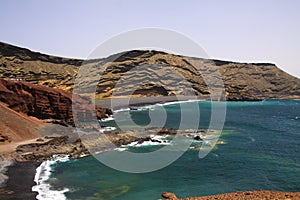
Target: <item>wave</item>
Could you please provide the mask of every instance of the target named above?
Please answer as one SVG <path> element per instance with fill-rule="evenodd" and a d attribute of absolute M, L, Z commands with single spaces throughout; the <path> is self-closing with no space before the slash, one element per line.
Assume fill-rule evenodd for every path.
<path fill-rule="evenodd" d="M 38 194 L 35 199 L 42 200 L 50 200 L 57 199 L 62 200 L 66 199 L 65 193 L 71 190 L 67 189 L 69 188 L 65 188 L 62 190 L 53 190 L 52 191 L 51 186 L 48 182 L 49 179 L 52 171 L 52 166 L 58 162 L 65 162 L 69 160 L 68 156 L 66 155 L 56 155 L 50 160 L 45 161 L 36 169 L 36 173 L 33 181 L 37 184 L 36 185 L 32 187 L 32 191 L 37 192 L 38 192 Z"/>
<path fill-rule="evenodd" d="M 150 109 L 148 108 L 152 108 L 158 106 L 165 106 L 177 104 L 189 103 L 194 102 L 205 101 L 203 100 L 196 99 L 192 100 L 188 100 L 180 101 L 176 101 L 161 103 L 157 103 L 152 105 L 140 107 L 140 109 L 146 108 Z"/>
<path fill-rule="evenodd" d="M 124 112 L 125 111 L 129 111 L 131 109 L 129 108 L 121 108 L 123 109 L 114 110 L 113 113 Z"/>
<path fill-rule="evenodd" d="M 193 100 L 189 100 L 179 101 L 175 101 L 162 103 L 154 104 L 157 105 L 164 106 L 168 105 L 179 104 L 187 103 L 196 102 L 203 101 L 205 100 L 195 99 Z"/>
<path fill-rule="evenodd" d="M 175 101 L 168 102 L 162 103 L 155 103 L 151 105 L 139 106 L 135 108 L 137 109 L 133 110 L 129 109 L 131 108 L 124 108 L 112 111 L 115 113 L 127 111 L 139 111 L 146 110 L 150 109 L 150 110 L 154 108 L 154 107 L 161 106 L 166 106 L 176 104 L 190 103 L 193 102 L 205 101 L 206 100 L 196 99 L 191 99 L 191 100 Z"/>
<path fill-rule="evenodd" d="M 180 101 L 176 101 L 161 103 L 157 103 L 153 105 L 145 106 L 139 108 L 136 110 L 143 110 L 148 109 L 152 110 L 155 108 L 153 107 L 162 106 L 166 106 L 180 104 L 195 102 L 204 101 L 206 100 L 201 100 L 197 99 L 195 100 L 188 100 Z"/>

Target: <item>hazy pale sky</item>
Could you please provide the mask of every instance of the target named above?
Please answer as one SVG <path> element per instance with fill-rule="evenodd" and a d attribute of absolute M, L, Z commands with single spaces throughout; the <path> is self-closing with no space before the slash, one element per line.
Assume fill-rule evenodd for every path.
<path fill-rule="evenodd" d="M 2 0 L 0 4 L 0 20 L 1 26 L 0 37 L 1 41 L 24 47 L 45 53 L 67 57 L 85 58 L 99 45 L 114 36 L 130 30 L 151 27 L 173 30 L 185 35 L 199 44 L 211 58 L 244 62 L 269 62 L 274 63 L 283 70 L 295 76 L 300 77 L 300 59 L 298 55 L 300 51 L 300 0 L 250 0 L 246 1 L 234 0 L 209 0 L 205 1 L 199 0 L 153 0 L 149 1 L 139 0 L 108 0 L 104 1 L 54 0 L 49 1 L 31 0 L 22 1 L 10 0 Z"/>

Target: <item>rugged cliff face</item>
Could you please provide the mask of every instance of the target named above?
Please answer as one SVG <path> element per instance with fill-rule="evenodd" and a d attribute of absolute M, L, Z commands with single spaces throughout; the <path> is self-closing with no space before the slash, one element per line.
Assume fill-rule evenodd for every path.
<path fill-rule="evenodd" d="M 0 101 L 7 105 L 11 109 L 15 111 L 23 113 L 29 116 L 33 116 L 39 119 L 48 120 L 51 122 L 58 123 L 64 125 L 74 125 L 74 121 L 72 113 L 72 94 L 68 92 L 58 89 L 52 88 L 48 88 L 44 86 L 35 85 L 27 82 L 21 81 L 12 81 L 0 79 Z M 81 112 L 82 115 L 92 115 L 90 108 L 86 108 L 85 106 L 89 106 L 87 103 L 88 100 L 81 97 L 77 96 L 75 100 L 81 105 L 82 105 Z M 111 114 L 110 110 L 96 107 L 97 118 L 104 118 L 107 114 Z"/>
<path fill-rule="evenodd" d="M 114 95 L 121 96 L 133 91 L 136 96 L 156 96 L 185 95 L 193 93 L 200 96 L 211 94 L 206 84 L 213 85 L 218 91 L 222 87 L 220 80 L 224 82 L 226 96 L 228 100 L 257 100 L 263 98 L 300 98 L 300 79 L 292 76 L 281 70 L 273 64 L 265 63 L 241 63 L 195 58 L 169 54 L 163 52 L 135 50 L 114 55 L 104 59 L 90 60 L 88 62 L 80 60 L 55 57 L 33 52 L 29 50 L 9 45 L 4 43 L 0 43 L 0 77 L 7 79 L 19 79 L 36 84 L 71 91 L 80 65 L 86 70 L 85 74 L 78 75 L 83 84 L 80 86 L 83 93 L 88 93 L 92 92 L 91 85 L 97 85 L 97 93 L 100 98 L 107 97 Z M 106 66 L 105 70 L 99 66 Z"/>

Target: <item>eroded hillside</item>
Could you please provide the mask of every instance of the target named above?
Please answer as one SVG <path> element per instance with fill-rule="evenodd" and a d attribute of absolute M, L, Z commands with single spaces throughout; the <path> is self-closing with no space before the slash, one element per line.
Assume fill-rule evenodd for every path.
<path fill-rule="evenodd" d="M 4 43 L 0 43 L 0 77 L 13 80 L 23 80 L 32 83 L 65 90 L 72 91 L 80 65 L 83 72 L 78 75 L 81 85 L 79 85 L 83 93 L 89 93 L 94 92 L 93 86 L 97 86 L 98 97 L 102 97 L 121 96 L 131 94 L 138 96 L 162 96 L 195 94 L 201 96 L 209 95 L 211 88 L 222 91 L 222 82 L 224 82 L 227 100 L 255 100 L 263 98 L 299 98 L 300 94 L 300 79 L 292 76 L 281 70 L 273 64 L 263 63 L 241 63 L 195 58 L 169 54 L 163 52 L 143 50 L 135 50 L 114 55 L 104 59 L 86 61 L 75 59 L 69 59 L 45 55 L 21 48 L 9 45 Z M 209 88 L 208 89 L 207 85 L 213 86 Z"/>

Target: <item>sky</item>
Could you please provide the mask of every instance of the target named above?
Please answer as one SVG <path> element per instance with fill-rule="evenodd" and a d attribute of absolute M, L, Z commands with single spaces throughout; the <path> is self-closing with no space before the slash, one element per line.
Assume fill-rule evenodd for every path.
<path fill-rule="evenodd" d="M 153 0 L 149 1 L 143 0 L 88 0 L 84 1 L 74 0 L 53 0 L 49 1 L 31 0 L 1 0 L 0 5 L 0 22 L 1 26 L 0 35 L 0 41 L 12 44 L 48 54 L 76 58 L 87 58 L 96 47 L 115 36 L 128 31 L 145 28 L 160 28 L 174 31 L 186 36 L 202 47 L 210 58 L 242 62 L 270 62 L 275 64 L 283 70 L 295 76 L 300 78 L 300 33 L 300 1 L 296 0 L 216 0 Z M 182 53 L 188 55 L 187 51 Z"/>

